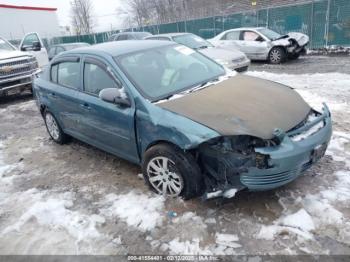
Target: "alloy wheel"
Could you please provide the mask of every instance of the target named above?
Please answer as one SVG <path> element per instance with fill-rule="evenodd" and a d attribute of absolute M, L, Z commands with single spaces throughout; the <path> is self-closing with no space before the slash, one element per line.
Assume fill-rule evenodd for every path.
<path fill-rule="evenodd" d="M 178 174 L 178 172 L 173 161 L 166 157 L 155 157 L 149 161 L 147 167 L 147 171 L 148 179 L 153 188 L 159 193 L 165 196 L 176 197 L 180 195 L 184 186 L 184 182 L 182 176 Z"/>
<path fill-rule="evenodd" d="M 270 54 L 270 58 L 271 62 L 275 63 L 279 63 L 281 60 L 282 55 L 280 50 L 278 49 L 273 49 Z"/>
<path fill-rule="evenodd" d="M 52 115 L 53 114 L 47 113 L 45 116 L 46 125 L 49 133 L 54 140 L 58 140 L 60 135 L 60 131 L 55 119 Z"/>

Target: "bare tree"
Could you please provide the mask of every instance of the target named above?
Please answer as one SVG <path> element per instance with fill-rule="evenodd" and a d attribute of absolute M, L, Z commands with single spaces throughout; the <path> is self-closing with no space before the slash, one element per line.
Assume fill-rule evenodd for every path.
<path fill-rule="evenodd" d="M 89 34 L 93 32 L 92 31 L 94 26 L 93 10 L 93 6 L 91 0 L 73 0 L 70 2 L 71 6 L 71 20 L 72 26 L 77 35 L 85 34 Z"/>

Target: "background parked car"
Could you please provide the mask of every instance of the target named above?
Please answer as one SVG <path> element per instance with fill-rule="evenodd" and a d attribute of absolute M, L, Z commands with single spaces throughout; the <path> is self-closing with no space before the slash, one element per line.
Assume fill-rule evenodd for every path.
<path fill-rule="evenodd" d="M 67 51 L 78 48 L 83 47 L 90 46 L 90 44 L 82 42 L 78 42 L 76 43 L 62 44 L 54 45 L 51 47 L 48 53 L 48 57 L 50 61 L 55 55 L 57 55 L 62 52 Z"/>
<path fill-rule="evenodd" d="M 232 48 L 230 50 L 219 47 L 216 47 L 209 42 L 202 38 L 196 35 L 189 33 L 171 33 L 167 34 L 162 34 L 149 36 L 144 39 L 151 40 L 162 40 L 173 41 L 184 45 L 204 54 L 209 57 L 213 59 L 219 63 L 233 70 L 240 72 L 246 71 L 250 65 L 250 61 L 245 54 L 236 49 Z"/>
<path fill-rule="evenodd" d="M 251 60 L 267 60 L 274 64 L 277 64 L 283 62 L 288 58 L 293 59 L 297 59 L 305 50 L 305 48 L 309 42 L 309 38 L 307 35 L 300 33 L 290 33 L 286 35 L 281 35 L 267 28 L 260 27 L 258 28 L 239 28 L 225 31 L 213 38 L 208 40 L 216 46 L 224 46 L 237 48 L 248 56 Z"/>
<path fill-rule="evenodd" d="M 48 58 L 48 54 L 44 44 L 38 33 L 34 32 L 33 32 L 26 34 L 22 40 L 19 46 L 19 49 L 23 52 L 29 53 L 34 56 L 35 56 L 38 62 L 40 68 L 42 68 L 47 65 L 49 61 Z"/>
<path fill-rule="evenodd" d="M 36 74 L 38 74 L 40 71 L 36 57 L 30 53 L 20 51 L 6 40 L 0 37 L 0 96 L 9 94 L 16 93 L 26 90 L 31 90 L 32 86 L 32 81 Z"/>
<path fill-rule="evenodd" d="M 124 32 L 120 33 L 114 34 L 109 37 L 108 41 L 115 41 L 132 40 L 141 40 L 148 36 L 152 35 L 151 33 L 147 32 Z"/>

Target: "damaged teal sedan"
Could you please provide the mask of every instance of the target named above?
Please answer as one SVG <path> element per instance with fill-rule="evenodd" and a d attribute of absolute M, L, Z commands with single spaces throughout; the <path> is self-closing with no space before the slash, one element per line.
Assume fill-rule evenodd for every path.
<path fill-rule="evenodd" d="M 188 199 L 200 196 L 207 199 L 217 197 L 233 197 L 237 191 L 245 189 L 256 191 L 273 189 L 289 183 L 318 161 L 324 155 L 332 133 L 331 115 L 325 104 L 322 113 L 312 109 L 299 94 L 289 87 L 265 80 L 238 74 L 228 70 L 209 58 L 184 46 L 171 42 L 147 40 L 114 42 L 77 49 L 63 53 L 54 58 L 41 77 L 35 80 L 34 91 L 40 111 L 43 117 L 49 134 L 54 141 L 61 144 L 67 142 L 70 136 L 120 157 L 141 165 L 144 178 L 151 189 L 160 194 Z"/>

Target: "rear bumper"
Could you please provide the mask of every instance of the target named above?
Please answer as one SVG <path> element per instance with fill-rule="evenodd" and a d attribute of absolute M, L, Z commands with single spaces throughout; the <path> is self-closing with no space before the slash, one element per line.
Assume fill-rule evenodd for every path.
<path fill-rule="evenodd" d="M 0 80 L 0 95 L 7 93 L 19 91 L 28 86 L 31 86 L 34 77 L 42 71 L 40 69 L 36 69 L 35 71 L 25 74 L 19 76 L 11 77 L 3 79 Z"/>
<path fill-rule="evenodd" d="M 255 167 L 249 168 L 248 172 L 240 174 L 240 181 L 248 190 L 257 191 L 268 190 L 276 188 L 286 184 L 294 180 L 307 169 L 317 162 L 324 154 L 332 135 L 332 126 L 330 112 L 325 104 L 322 115 L 317 118 L 312 124 L 315 125 L 321 121 L 324 121 L 324 126 L 317 132 L 300 141 L 293 141 L 290 136 L 292 134 L 286 134 L 281 142 L 279 146 L 274 147 L 260 148 L 255 149 L 256 152 L 270 157 L 268 161 L 270 168 L 264 169 L 259 169 Z M 303 131 L 303 127 L 298 130 L 293 131 L 294 134 Z"/>

